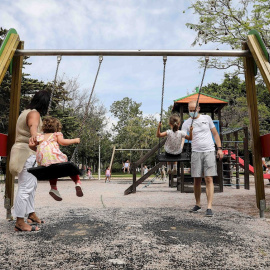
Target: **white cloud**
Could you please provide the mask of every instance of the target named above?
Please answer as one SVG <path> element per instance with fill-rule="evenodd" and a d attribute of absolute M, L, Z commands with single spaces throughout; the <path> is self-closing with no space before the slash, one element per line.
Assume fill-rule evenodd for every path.
<path fill-rule="evenodd" d="M 1 27 L 8 28 L 14 27 L 25 42 L 25 49 L 198 49 L 198 47 L 191 48 L 190 44 L 194 41 L 195 32 L 186 28 L 185 23 L 196 20 L 196 16 L 187 8 L 190 2 L 186 1 L 170 0 L 165 1 L 159 0 L 138 1 L 134 0 L 75 0 L 49 0 L 45 1 L 27 0 L 19 0 L 15 1 L 1 0 L 0 5 Z M 96 93 L 98 97 L 108 109 L 112 102 L 127 96 L 138 102 L 142 102 L 143 113 L 150 114 L 160 113 L 160 106 L 163 62 L 161 57 L 104 57 L 96 87 Z M 164 103 L 164 109 L 172 104 L 173 100 L 185 95 L 200 83 L 202 71 L 198 66 L 197 57 L 169 57 L 167 63 Z M 98 57 L 63 57 L 58 74 L 64 74 L 68 77 L 77 77 L 82 89 L 87 88 L 91 89 L 95 76 L 98 63 Z M 32 77 L 46 81 L 53 80 L 56 66 L 56 57 L 31 57 L 29 61 L 34 64 L 26 67 L 25 72 L 30 73 Z M 223 71 L 208 70 L 205 83 L 223 79 Z M 214 45 L 208 44 L 204 48 L 214 48 Z M 186 9 L 186 13 L 181 12 Z"/>

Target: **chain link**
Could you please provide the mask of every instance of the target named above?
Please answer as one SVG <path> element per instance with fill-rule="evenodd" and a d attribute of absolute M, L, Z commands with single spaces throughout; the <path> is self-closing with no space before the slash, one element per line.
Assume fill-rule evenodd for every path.
<path fill-rule="evenodd" d="M 58 56 L 57 57 L 57 65 L 55 75 L 53 86 L 52 91 L 50 97 L 49 105 L 47 111 L 47 116 L 48 116 L 51 109 L 51 107 L 53 96 L 54 90 L 55 92 L 56 84 L 57 77 L 60 61 L 61 63 L 62 56 L 60 55 Z"/>
<path fill-rule="evenodd" d="M 167 56 L 163 56 L 163 66 L 164 64 L 163 71 L 163 75 L 162 90 L 161 105 L 160 121 L 161 122 L 162 122 L 163 108 L 164 93 L 165 77 L 166 68 Z"/>
<path fill-rule="evenodd" d="M 201 92 L 204 79 L 207 67 L 209 61 L 209 57 L 205 57 L 205 64 L 204 71 L 200 86 L 198 94 L 198 97 L 196 102 L 195 111 L 193 112 L 196 112 L 196 110 L 199 104 L 199 100 Z M 188 147 L 187 152 L 186 152 L 188 157 L 191 156 L 191 144 L 189 144 L 189 139 L 188 142 Z M 192 118 L 192 121 L 191 126 L 193 126 L 194 118 Z"/>
<path fill-rule="evenodd" d="M 163 107 L 164 93 L 165 77 L 166 68 L 167 56 L 163 56 L 163 76 L 162 89 L 161 104 L 160 122 L 161 123 L 162 123 Z M 159 149 L 158 151 L 160 155 L 160 147 L 161 149 L 160 145 L 161 139 L 159 136 Z"/>
<path fill-rule="evenodd" d="M 84 116 L 82 121 L 80 125 L 79 131 L 77 137 L 80 137 L 82 133 L 85 122 L 88 115 L 88 112 L 92 97 L 95 87 L 96 83 L 99 73 L 101 65 L 103 60 L 103 56 L 99 56 L 99 64 L 95 79 L 93 85 L 91 93 L 89 97 L 88 102 L 86 107 Z M 75 154 L 77 153 L 77 157 L 78 159 L 78 155 L 77 150 L 78 152 L 78 144 L 75 149 L 71 158 L 71 162 L 75 162 Z"/>

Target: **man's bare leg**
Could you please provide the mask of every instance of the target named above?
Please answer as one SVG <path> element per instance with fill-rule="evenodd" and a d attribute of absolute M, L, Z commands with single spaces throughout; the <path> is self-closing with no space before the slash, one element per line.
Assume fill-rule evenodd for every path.
<path fill-rule="evenodd" d="M 205 177 L 206 187 L 206 193 L 208 205 L 207 207 L 208 209 L 212 209 L 212 204 L 213 200 L 214 190 L 213 177 L 207 176 L 209 177 Z"/>
<path fill-rule="evenodd" d="M 201 180 L 203 179 L 199 178 L 194 178 L 194 193 L 197 207 L 198 206 L 200 206 L 201 189 Z"/>

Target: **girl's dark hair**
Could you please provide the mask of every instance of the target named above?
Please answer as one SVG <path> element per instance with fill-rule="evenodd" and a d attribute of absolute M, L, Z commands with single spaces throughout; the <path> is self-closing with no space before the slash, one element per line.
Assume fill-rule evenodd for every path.
<path fill-rule="evenodd" d="M 43 121 L 42 129 L 44 133 L 49 133 L 60 132 L 62 128 L 62 126 L 59 120 L 56 118 L 49 116 L 48 116 L 44 118 Z"/>
<path fill-rule="evenodd" d="M 50 100 L 50 94 L 49 92 L 45 90 L 40 90 L 42 91 L 37 92 L 33 97 L 30 103 L 27 107 L 27 109 L 35 109 L 39 112 L 41 116 L 43 116 L 47 114 L 47 112 Z"/>
<path fill-rule="evenodd" d="M 180 121 L 180 117 L 176 115 L 172 115 L 169 120 L 169 124 L 173 126 L 173 132 L 175 132 L 179 129 Z"/>

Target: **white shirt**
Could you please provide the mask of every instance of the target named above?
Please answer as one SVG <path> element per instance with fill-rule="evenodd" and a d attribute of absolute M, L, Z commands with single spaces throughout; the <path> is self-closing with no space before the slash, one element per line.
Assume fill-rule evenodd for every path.
<path fill-rule="evenodd" d="M 206 152 L 215 151 L 215 146 L 212 137 L 211 129 L 215 127 L 213 121 L 210 116 L 206 115 L 199 115 L 199 117 L 193 121 L 193 138 L 191 144 L 192 142 L 192 151 L 197 152 Z M 192 118 L 190 118 L 184 122 L 182 126 L 182 130 L 185 132 L 189 131 L 192 122 Z"/>
<path fill-rule="evenodd" d="M 181 153 L 182 151 L 181 145 L 182 141 L 183 137 L 184 139 L 186 135 L 186 132 L 178 130 L 179 131 L 173 132 L 173 130 L 167 130 L 167 139 L 165 143 L 164 148 L 167 153 L 177 155 Z"/>

